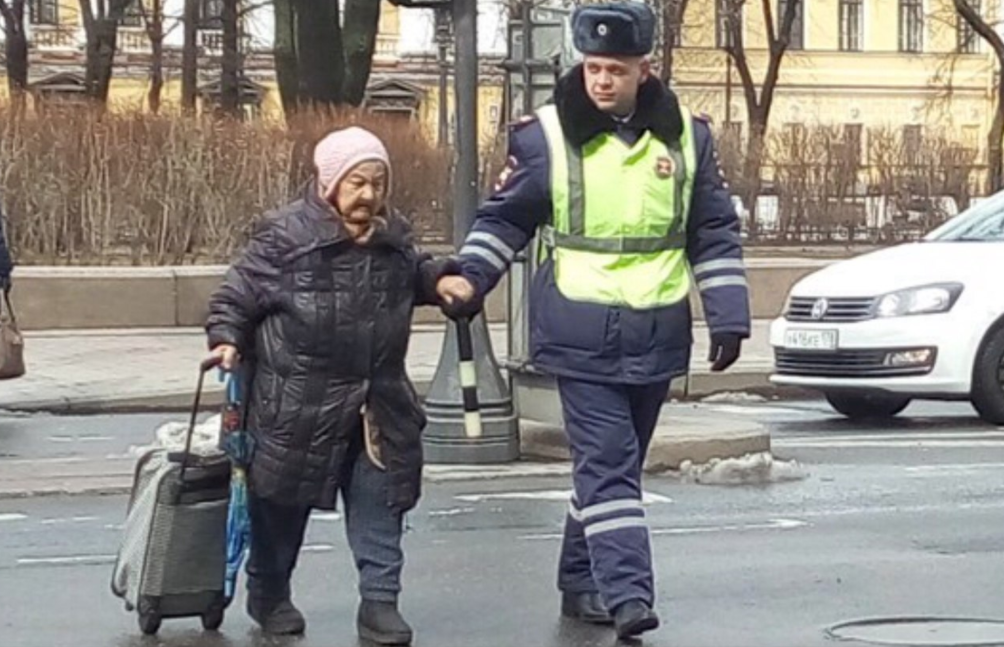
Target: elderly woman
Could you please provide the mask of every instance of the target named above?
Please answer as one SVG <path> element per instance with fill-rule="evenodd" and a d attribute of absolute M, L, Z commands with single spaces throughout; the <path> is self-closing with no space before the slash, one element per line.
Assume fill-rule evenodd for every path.
<path fill-rule="evenodd" d="M 316 175 L 303 197 L 265 219 L 211 300 L 207 328 L 210 350 L 228 370 L 240 362 L 249 386 L 248 426 L 256 442 L 249 474 L 252 543 L 248 563 L 248 614 L 269 634 L 303 633 L 306 620 L 292 604 L 290 582 L 312 508 L 335 509 L 338 492 L 342 494 L 348 539 L 359 573 L 360 604 L 356 623 L 361 637 L 382 644 L 407 644 L 413 635 L 397 608 L 403 557 L 401 542 L 403 514 L 415 505 L 420 495 L 422 460 L 420 436 L 426 420 L 404 366 L 414 305 L 437 304 L 436 281 L 454 270 L 450 262 L 417 253 L 407 222 L 386 208 L 392 177 L 387 151 L 374 135 L 358 127 L 330 133 L 314 150 Z"/>

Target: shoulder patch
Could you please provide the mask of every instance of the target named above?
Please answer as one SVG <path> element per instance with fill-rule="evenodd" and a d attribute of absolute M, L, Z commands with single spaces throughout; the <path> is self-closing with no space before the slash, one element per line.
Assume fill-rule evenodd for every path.
<path fill-rule="evenodd" d="M 509 156 L 506 161 L 505 165 L 497 178 L 493 188 L 496 193 L 502 191 L 506 186 L 510 178 L 519 165 L 518 160 L 513 156 Z"/>
<path fill-rule="evenodd" d="M 509 122 L 508 126 L 510 130 L 518 130 L 524 127 L 539 120 L 536 114 L 532 114 L 530 115 L 524 115 L 518 118 L 517 120 Z"/>

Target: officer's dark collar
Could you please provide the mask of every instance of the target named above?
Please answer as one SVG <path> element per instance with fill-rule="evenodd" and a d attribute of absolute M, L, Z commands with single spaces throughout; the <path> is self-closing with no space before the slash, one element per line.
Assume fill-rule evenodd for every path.
<path fill-rule="evenodd" d="M 582 65 L 577 65 L 559 80 L 554 93 L 554 99 L 566 138 L 575 146 L 581 146 L 600 134 L 615 131 L 618 124 L 594 105 L 586 91 L 583 74 Z M 640 88 L 636 110 L 628 126 L 651 131 L 658 139 L 668 144 L 678 141 L 683 131 L 682 117 L 677 97 L 657 79 L 652 76 Z"/>

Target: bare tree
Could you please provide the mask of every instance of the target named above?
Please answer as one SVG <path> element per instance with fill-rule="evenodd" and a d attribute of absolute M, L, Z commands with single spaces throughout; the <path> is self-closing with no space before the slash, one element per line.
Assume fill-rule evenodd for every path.
<path fill-rule="evenodd" d="M 182 109 L 187 114 L 194 114 L 196 110 L 198 75 L 198 35 L 200 15 L 199 0 L 184 0 L 183 19 L 184 40 L 182 54 L 181 88 L 182 100 Z"/>
<path fill-rule="evenodd" d="M 25 0 L 0 0 L 0 15 L 3 19 L 4 23 L 6 70 L 9 91 L 15 110 L 15 114 L 20 114 L 24 109 L 28 80 L 29 65 L 27 36 L 25 29 Z"/>
<path fill-rule="evenodd" d="M 740 77 L 746 102 L 748 122 L 747 147 L 743 174 L 747 184 L 744 200 L 750 212 L 748 232 L 752 239 L 757 236 L 756 213 L 756 200 L 761 188 L 760 174 L 763 163 L 765 138 L 771 110 L 784 56 L 790 44 L 792 27 L 803 0 L 790 0 L 786 2 L 784 14 L 780 18 L 780 24 L 776 27 L 772 9 L 773 0 L 761 0 L 760 4 L 768 47 L 768 63 L 764 78 L 760 85 L 759 92 L 751 71 L 743 35 L 743 17 L 746 0 L 716 0 L 723 11 L 724 27 L 726 34 L 724 48 L 734 63 Z"/>
<path fill-rule="evenodd" d="M 667 85 L 671 82 L 674 64 L 674 54 L 681 36 L 683 23 L 690 0 L 659 0 L 659 8 L 661 15 L 663 41 L 662 48 L 661 75 L 662 79 Z"/>
<path fill-rule="evenodd" d="M 162 95 L 164 84 L 164 41 L 166 36 L 163 0 L 147 0 L 140 3 L 139 7 L 144 23 L 144 30 L 151 45 L 150 72 L 150 86 L 147 93 L 147 99 L 149 110 L 154 114 L 158 114 L 162 104 Z"/>
<path fill-rule="evenodd" d="M 107 102 L 117 49 L 118 27 L 129 5 L 136 0 L 79 0 L 86 38 L 86 56 L 85 87 L 87 96 L 103 107 Z"/>
<path fill-rule="evenodd" d="M 220 108 L 224 115 L 234 116 L 238 115 L 240 110 L 240 49 L 239 45 L 240 37 L 239 23 L 240 19 L 240 0 L 223 0 L 221 17 L 222 25 L 223 49 L 222 55 Z"/>
<path fill-rule="evenodd" d="M 1002 77 L 1004 70 L 1004 41 L 994 27 L 966 0 L 952 0 L 958 14 L 992 49 L 997 59 L 996 82 L 996 91 L 994 117 L 987 138 L 988 172 L 988 192 L 995 192 L 1004 187 L 1004 158 L 1002 158 L 1002 140 L 1004 140 L 1004 83 Z"/>
<path fill-rule="evenodd" d="M 296 14 L 293 0 L 274 0 L 274 30 L 273 53 L 279 92 L 284 112 L 287 116 L 295 113 L 299 98 L 299 64 L 296 43 Z"/>

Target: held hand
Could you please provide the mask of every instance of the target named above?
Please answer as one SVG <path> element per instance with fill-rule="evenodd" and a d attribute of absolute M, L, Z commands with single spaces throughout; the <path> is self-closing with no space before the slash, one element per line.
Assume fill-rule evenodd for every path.
<path fill-rule="evenodd" d="M 437 293 L 441 300 L 448 305 L 452 305 L 455 301 L 464 302 L 470 301 L 475 297 L 475 292 L 474 288 L 469 281 L 461 276 L 451 276 L 453 275 L 440 278 L 437 284 Z"/>
<path fill-rule="evenodd" d="M 228 344 L 220 344 L 212 349 L 211 353 L 211 357 L 217 358 L 221 359 L 220 367 L 225 371 L 230 371 L 235 368 L 239 360 L 239 353 L 235 346 Z"/>
<path fill-rule="evenodd" d="M 458 319 L 464 317 L 472 317 L 480 311 L 481 305 L 476 298 L 476 292 L 472 284 L 466 279 L 460 276 L 444 276 L 437 282 L 437 293 L 441 302 L 441 309 L 446 316 L 452 319 Z"/>
<path fill-rule="evenodd" d="M 740 355 L 742 340 L 740 335 L 732 333 L 713 333 L 711 336 L 711 341 L 708 361 L 713 363 L 711 369 L 712 372 L 721 372 L 732 366 L 738 359 Z"/>

